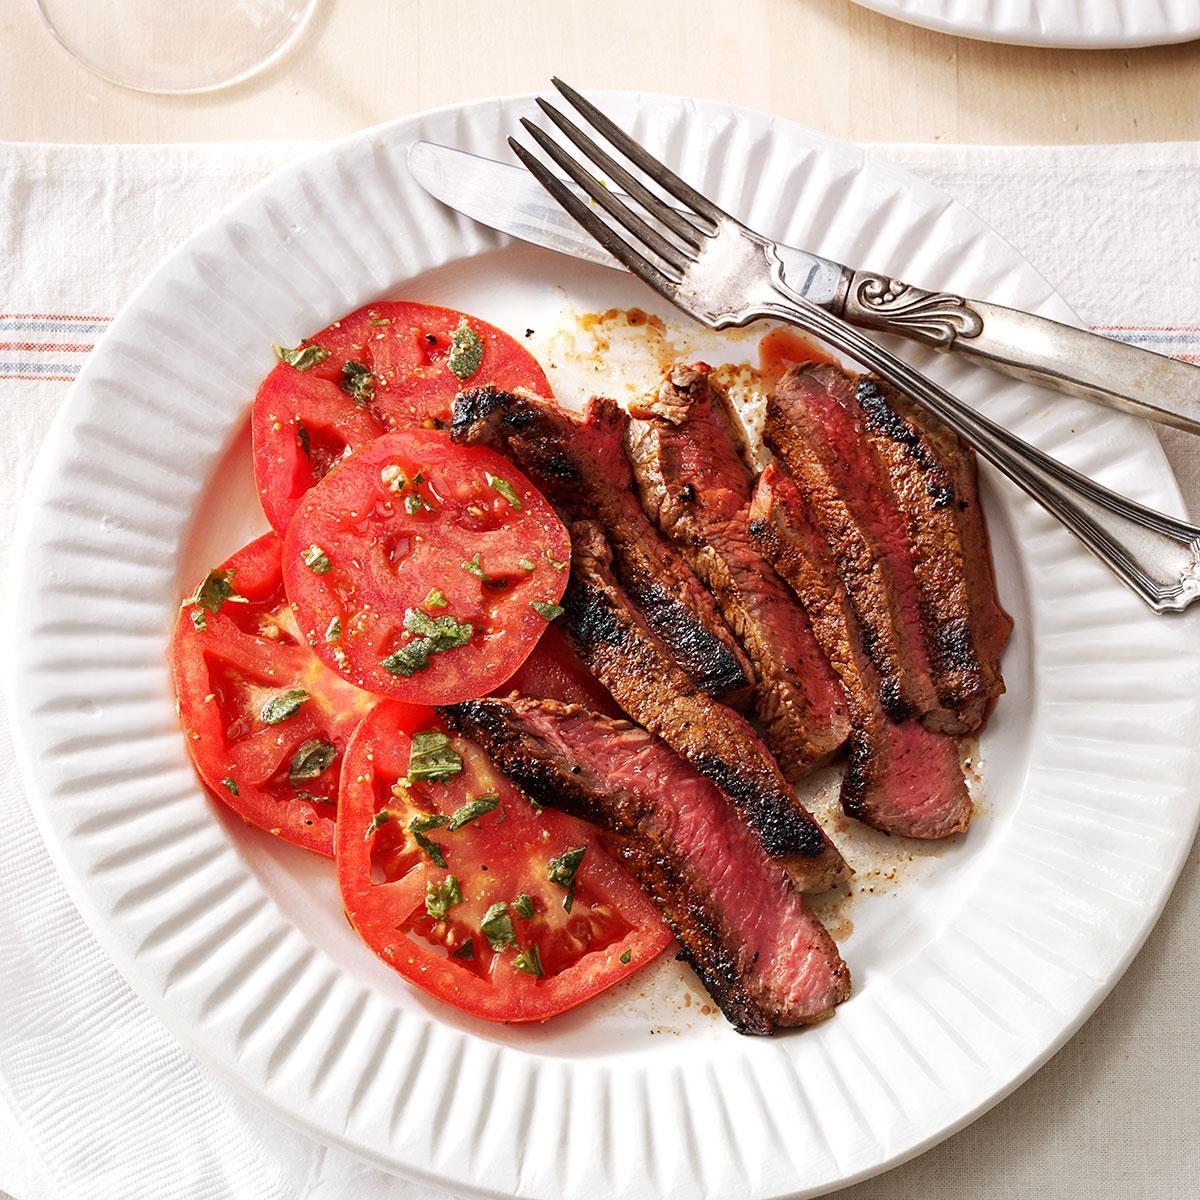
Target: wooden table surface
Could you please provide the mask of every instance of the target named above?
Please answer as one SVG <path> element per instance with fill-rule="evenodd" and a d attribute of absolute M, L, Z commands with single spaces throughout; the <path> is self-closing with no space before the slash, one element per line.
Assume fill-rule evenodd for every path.
<path fill-rule="evenodd" d="M 1125 51 L 1056 51 L 1003 46 L 939 35 L 889 20 L 844 0 L 368 0 L 321 0 L 311 26 L 291 52 L 258 77 L 225 91 L 190 97 L 151 96 L 124 90 L 91 76 L 50 39 L 31 0 L 0 0 L 0 139 L 69 142 L 146 142 L 335 136 L 419 109 L 460 100 L 540 88 L 554 72 L 581 86 L 667 91 L 729 101 L 776 112 L 849 140 L 1014 143 L 1159 141 L 1200 137 L 1200 43 Z"/>

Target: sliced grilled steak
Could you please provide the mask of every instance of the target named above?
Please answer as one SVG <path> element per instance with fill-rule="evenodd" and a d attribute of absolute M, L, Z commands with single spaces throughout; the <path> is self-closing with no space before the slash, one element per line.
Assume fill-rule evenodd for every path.
<path fill-rule="evenodd" d="M 917 574 L 923 590 L 943 599 L 941 609 L 956 605 L 946 616 L 944 629 L 954 631 L 949 637 L 939 629 L 947 657 L 953 657 L 964 624 L 973 645 L 966 658 L 967 687 L 983 694 L 963 698 L 962 706 L 981 724 L 1004 689 L 1000 660 L 1014 624 L 999 602 L 984 513 L 979 500 L 975 457 L 954 432 L 906 396 L 874 379 L 859 380 L 856 397 L 867 416 L 867 430 L 886 461 L 900 464 L 889 471 L 900 508 L 909 519 Z M 970 676 L 972 662 L 978 665 L 978 680 Z M 965 589 L 958 584 L 960 563 Z M 961 613 L 964 592 L 966 616 Z"/>
<path fill-rule="evenodd" d="M 743 717 L 696 688 L 668 656 L 661 642 L 643 621 L 612 574 L 610 550 L 597 523 L 581 522 L 572 527 L 573 557 L 571 580 L 564 598 L 562 628 L 589 669 L 600 679 L 628 715 L 656 734 L 715 784 L 731 801 L 770 856 L 785 866 L 803 891 L 824 891 L 847 872 L 843 858 L 797 798 L 766 747 Z"/>
<path fill-rule="evenodd" d="M 483 745 L 500 769 L 538 803 L 560 807 L 618 834 L 615 852 L 660 907 L 682 950 L 719 1007 L 739 1032 L 759 1034 L 822 1020 L 850 993 L 850 974 L 829 934 L 812 915 L 781 865 L 772 861 L 713 784 L 675 755 L 662 741 L 638 726 L 551 701 L 489 699 L 463 703 L 438 710 L 450 726 Z"/>
<path fill-rule="evenodd" d="M 451 436 L 460 443 L 489 445 L 513 457 L 535 481 L 567 521 L 592 520 L 600 521 L 614 549 L 617 573 L 625 589 L 691 680 L 702 690 L 739 706 L 749 703 L 754 676 L 748 660 L 725 623 L 715 602 L 677 551 L 650 522 L 641 508 L 623 442 L 628 415 L 611 400 L 593 398 L 582 418 L 541 397 L 478 387 L 461 393 L 455 403 Z"/>
<path fill-rule="evenodd" d="M 656 391 L 635 410 L 626 432 L 626 445 L 644 507 L 715 595 L 725 617 L 749 653 L 758 677 L 754 706 L 768 744 L 790 779 L 796 780 L 839 750 L 849 733 L 849 720 L 842 688 L 795 598 L 750 539 L 746 525 L 755 478 L 742 456 L 735 420 L 723 395 L 710 384 L 706 365 L 672 367 Z"/>
<path fill-rule="evenodd" d="M 939 838 L 966 830 L 971 816 L 971 804 L 963 776 L 959 746 L 953 737 L 932 731 L 913 717 L 894 722 L 881 708 L 879 672 L 863 649 L 861 628 L 854 607 L 839 576 L 827 541 L 809 518 L 804 497 L 797 485 L 773 463 L 760 476 L 751 510 L 750 532 L 796 591 L 809 614 L 814 632 L 839 673 L 848 698 L 853 721 L 848 768 L 842 782 L 841 801 L 846 813 L 887 832 L 923 839 Z"/>
<path fill-rule="evenodd" d="M 768 446 L 778 454 L 803 492 L 810 516 L 831 547 L 837 569 L 861 625 L 866 648 L 879 673 L 883 707 L 896 721 L 914 713 L 938 730 L 959 732 L 966 728 L 956 713 L 943 702 L 940 693 L 950 691 L 949 682 L 939 677 L 928 653 L 927 614 L 904 518 L 895 505 L 885 466 L 878 460 L 855 397 L 855 379 L 833 364 L 809 364 L 788 370 L 769 400 L 764 436 Z"/>

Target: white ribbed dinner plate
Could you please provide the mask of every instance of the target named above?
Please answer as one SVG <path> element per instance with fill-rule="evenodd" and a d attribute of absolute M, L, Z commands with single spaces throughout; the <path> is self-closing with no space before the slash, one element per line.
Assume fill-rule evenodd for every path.
<path fill-rule="evenodd" d="M 207 799 L 190 770 L 167 676 L 167 641 L 178 603 L 201 573 L 262 526 L 250 482 L 246 414 L 275 342 L 289 344 L 375 297 L 411 297 L 458 305 L 515 332 L 551 330 L 561 311 L 653 303 L 633 279 L 513 243 L 440 207 L 407 174 L 405 151 L 419 137 L 498 157 L 531 101 L 521 97 L 441 109 L 350 137 L 277 174 L 197 233 L 139 289 L 87 362 L 37 464 L 25 502 L 14 564 L 13 714 L 28 791 L 51 854 L 84 916 L 133 987 L 188 1047 L 298 1126 L 399 1173 L 472 1193 L 562 1200 L 812 1196 L 885 1169 L 963 1126 L 1028 1076 L 1080 1025 L 1128 965 L 1161 910 L 1194 834 L 1200 800 L 1194 787 L 1200 664 L 1196 620 L 1153 617 L 1044 514 L 986 472 L 985 490 L 1003 596 L 1017 623 L 1004 666 L 1009 689 L 984 740 L 980 814 L 965 839 L 921 853 L 878 836 L 837 834 L 862 870 L 862 890 L 833 922 L 856 982 L 853 997 L 823 1026 L 771 1039 L 742 1039 L 705 1005 L 703 993 L 671 957 L 582 1010 L 536 1028 L 477 1023 L 415 992 L 360 944 L 342 917 L 330 865 L 244 828 Z M 1065 304 L 1014 250 L 951 198 L 853 147 L 765 115 L 706 102 L 613 92 L 602 103 L 693 181 L 760 230 L 842 259 L 1071 320 Z M 1181 498 L 1151 431 L 1135 420 L 940 359 L 930 369 L 993 416 L 1116 488 L 1178 514 Z"/>
<path fill-rule="evenodd" d="M 1200 38 L 1200 0 L 855 0 L 861 5 L 897 19 L 945 33 L 985 40 L 1035 46 L 1096 49 L 1170 44 Z"/>

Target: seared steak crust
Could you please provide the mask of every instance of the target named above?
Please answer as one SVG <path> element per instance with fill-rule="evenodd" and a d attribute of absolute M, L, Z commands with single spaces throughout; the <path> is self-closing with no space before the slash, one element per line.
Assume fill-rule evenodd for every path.
<path fill-rule="evenodd" d="M 831 938 L 807 909 L 784 870 L 769 858 L 717 789 L 652 734 L 628 722 L 599 716 L 573 706 L 514 698 L 471 701 L 438 709 L 451 727 L 479 742 L 506 775 L 538 803 L 557 806 L 602 826 L 615 836 L 614 851 L 660 907 L 690 963 L 722 1011 L 741 1033 L 767 1034 L 779 1027 L 807 1024 L 825 1017 L 849 994 L 849 973 Z"/>
<path fill-rule="evenodd" d="M 672 367 L 657 389 L 637 408 L 626 430 L 626 445 L 645 510 L 674 543 L 716 597 L 723 614 L 748 651 L 757 671 L 755 713 L 762 725 L 766 742 L 790 778 L 796 780 L 841 749 L 850 729 L 843 692 L 799 605 L 751 540 L 746 527 L 755 477 L 742 456 L 736 422 L 723 394 L 710 384 L 706 365 Z"/>
<path fill-rule="evenodd" d="M 462 444 L 486 444 L 514 458 L 541 488 L 566 521 L 597 520 L 602 524 L 613 547 L 617 575 L 649 625 L 663 640 L 672 657 L 700 689 L 740 706 L 749 700 L 755 675 L 749 661 L 726 625 L 715 602 L 674 547 L 652 525 L 638 502 L 634 480 L 624 449 L 624 434 L 629 418 L 613 401 L 594 397 L 581 419 L 550 400 L 525 393 L 513 394 L 489 387 L 465 390 L 455 401 L 451 437 Z"/>
<path fill-rule="evenodd" d="M 660 641 L 642 620 L 613 576 L 610 551 L 598 525 L 581 521 L 572 527 L 573 557 L 571 580 L 564 598 L 563 630 L 589 669 L 602 681 L 626 713 L 666 742 L 727 795 L 770 856 L 784 864 L 804 891 L 825 890 L 847 871 L 840 854 L 799 801 L 768 750 L 745 719 L 697 689 L 669 657 Z"/>
<path fill-rule="evenodd" d="M 750 531 L 805 605 L 816 634 L 843 682 L 853 720 L 848 767 L 842 781 L 841 802 L 846 813 L 884 831 L 922 839 L 940 838 L 966 830 L 972 808 L 962 772 L 959 747 L 953 737 L 930 730 L 912 716 L 895 723 L 881 707 L 879 671 L 863 649 L 862 630 L 825 538 L 810 519 L 800 488 L 773 463 L 760 477 L 751 510 Z"/>

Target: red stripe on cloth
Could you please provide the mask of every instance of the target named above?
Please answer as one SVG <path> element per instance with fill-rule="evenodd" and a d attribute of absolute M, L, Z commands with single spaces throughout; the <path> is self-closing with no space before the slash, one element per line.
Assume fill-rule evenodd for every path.
<path fill-rule="evenodd" d="M 0 380 L 56 381 L 69 382 L 74 382 L 76 376 L 70 375 L 19 374 L 21 373 L 9 374 L 0 373 Z"/>
<path fill-rule="evenodd" d="M 59 343 L 11 342 L 0 342 L 0 351 L 49 351 L 79 353 L 87 353 L 94 349 L 94 343 Z"/>

